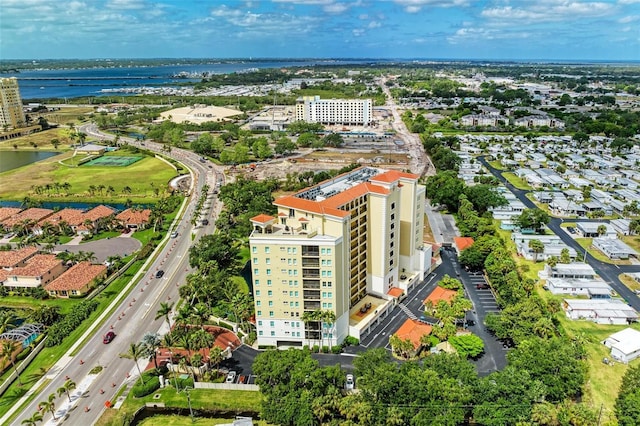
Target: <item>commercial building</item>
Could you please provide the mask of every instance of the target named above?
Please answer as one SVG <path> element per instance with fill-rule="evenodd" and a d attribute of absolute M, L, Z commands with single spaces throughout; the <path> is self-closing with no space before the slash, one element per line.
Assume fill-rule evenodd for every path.
<path fill-rule="evenodd" d="M 297 99 L 296 104 L 296 121 L 313 122 L 332 125 L 334 124 L 355 125 L 369 125 L 373 119 L 373 103 L 371 99 L 320 99 L 320 96 L 305 96 Z"/>
<path fill-rule="evenodd" d="M 14 77 L 9 78 L 0 78 L 0 126 L 14 128 L 23 127 L 26 122 L 17 79 Z"/>
<path fill-rule="evenodd" d="M 281 347 L 320 344 L 339 344 L 349 335 L 361 339 L 397 301 L 396 295 L 407 292 L 424 279 L 431 266 L 431 245 L 423 245 L 425 187 L 418 184 L 418 175 L 367 167 L 357 169 L 294 194 L 276 200 L 277 214 L 273 216 L 262 214 L 251 219 L 253 230 L 250 238 L 253 287 L 259 345 Z M 325 313 L 325 319 L 308 320 L 307 315 Z"/>

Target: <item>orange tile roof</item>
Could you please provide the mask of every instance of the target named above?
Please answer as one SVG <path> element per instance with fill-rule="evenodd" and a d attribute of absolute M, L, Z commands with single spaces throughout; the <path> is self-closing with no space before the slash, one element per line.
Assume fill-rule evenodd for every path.
<path fill-rule="evenodd" d="M 275 205 L 286 207 L 318 214 L 323 214 L 341 217 L 346 217 L 350 215 L 349 211 L 339 209 L 351 201 L 363 195 L 370 193 L 386 195 L 390 193 L 387 189 L 381 187 L 367 182 L 363 182 L 333 196 L 321 201 L 308 200 L 294 196 L 286 196 L 276 200 Z"/>
<path fill-rule="evenodd" d="M 106 265 L 92 264 L 89 262 L 81 262 L 75 265 L 74 265 L 57 278 L 44 287 L 46 291 L 60 291 L 64 290 L 68 291 L 75 290 L 81 290 L 97 277 L 106 272 Z"/>
<path fill-rule="evenodd" d="M 461 251 L 471 246 L 474 242 L 473 238 L 469 237 L 454 237 L 454 241 L 459 251 Z"/>
<path fill-rule="evenodd" d="M 251 222 L 261 223 L 263 224 L 276 219 L 275 218 L 275 217 L 268 215 L 264 214 L 260 214 L 250 219 Z"/>
<path fill-rule="evenodd" d="M 148 209 L 140 210 L 135 210 L 130 208 L 130 209 L 125 210 L 117 215 L 116 219 L 124 222 L 127 224 L 133 224 L 137 225 L 145 223 L 148 223 L 151 212 L 152 211 Z"/>
<path fill-rule="evenodd" d="M 78 209 L 66 208 L 59 211 L 55 212 L 50 216 L 40 221 L 39 224 L 41 226 L 46 223 L 50 223 L 56 225 L 63 221 L 71 226 L 75 226 L 83 222 L 83 212 Z"/>
<path fill-rule="evenodd" d="M 18 213 L 22 210 L 21 208 L 1 207 L 0 210 L 0 222 L 1 222 L 10 217 Z"/>
<path fill-rule="evenodd" d="M 404 340 L 409 339 L 413 345 L 415 350 L 421 345 L 420 340 L 422 336 L 430 334 L 432 330 L 432 326 L 428 325 L 416 320 L 407 319 L 403 325 L 395 333 L 400 339 Z"/>
<path fill-rule="evenodd" d="M 373 182 L 377 181 L 380 182 L 391 183 L 396 181 L 402 178 L 416 180 L 420 177 L 418 175 L 402 172 L 395 170 L 390 170 L 383 173 L 372 177 L 369 179 Z"/>
<path fill-rule="evenodd" d="M 83 220 L 90 220 L 93 222 L 101 218 L 108 217 L 114 214 L 116 212 L 111 208 L 103 205 L 99 205 L 84 214 Z"/>
<path fill-rule="evenodd" d="M 437 305 L 439 301 L 443 300 L 449 303 L 458 295 L 457 291 L 448 289 L 438 286 L 436 286 L 432 293 L 425 299 L 423 303 L 426 304 L 430 301 L 432 302 L 433 306 Z"/>
<path fill-rule="evenodd" d="M 62 261 L 51 254 L 36 254 L 28 260 L 25 266 L 12 269 L 9 273 L 9 276 L 36 277 L 40 277 L 62 263 Z"/>
<path fill-rule="evenodd" d="M 386 293 L 389 295 L 395 298 L 397 298 L 401 296 L 404 292 L 403 290 L 397 287 L 393 287 Z"/>
<path fill-rule="evenodd" d="M 0 268 L 12 268 L 34 255 L 38 251 L 38 247 L 25 247 L 17 250 L 5 251 L 0 251 Z"/>
<path fill-rule="evenodd" d="M 54 213 L 54 211 L 50 209 L 32 208 L 28 209 L 20 212 L 3 221 L 3 225 L 6 227 L 10 227 L 23 221 L 27 220 L 31 220 L 35 222 L 38 222 L 45 218 Z"/>

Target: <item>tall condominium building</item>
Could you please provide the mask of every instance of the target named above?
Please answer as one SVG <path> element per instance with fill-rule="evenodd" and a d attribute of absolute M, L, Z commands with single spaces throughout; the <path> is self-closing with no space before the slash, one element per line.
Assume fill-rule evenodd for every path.
<path fill-rule="evenodd" d="M 367 125 L 373 120 L 372 105 L 372 99 L 322 99 L 318 96 L 307 96 L 298 98 L 296 104 L 296 120 L 308 122 L 314 122 L 326 124 Z"/>
<path fill-rule="evenodd" d="M 258 345 L 284 347 L 320 344 L 329 345 L 339 344 L 349 335 L 360 338 L 367 334 L 380 316 L 384 316 L 402 294 L 424 279 L 431 267 L 431 245 L 423 246 L 425 187 L 419 184 L 417 175 L 366 167 L 357 169 L 292 195 L 280 198 L 274 202 L 278 212 L 276 216 L 261 214 L 251 219 L 253 230 L 250 239 L 251 261 L 258 339 Z M 306 313 L 333 313 L 323 320 L 308 320 Z"/>
<path fill-rule="evenodd" d="M 25 123 L 25 117 L 17 80 L 14 76 L 11 78 L 0 78 L 0 127 L 8 126 L 14 128 L 22 127 Z"/>

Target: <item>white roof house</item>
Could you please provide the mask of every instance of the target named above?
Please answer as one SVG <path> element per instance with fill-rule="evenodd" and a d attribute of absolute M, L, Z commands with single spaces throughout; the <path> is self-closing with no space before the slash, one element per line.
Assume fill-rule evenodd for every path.
<path fill-rule="evenodd" d="M 546 282 L 547 289 L 554 294 L 586 295 L 592 298 L 611 298 L 612 288 L 605 282 L 599 279 L 573 279 L 549 278 Z"/>
<path fill-rule="evenodd" d="M 606 238 L 613 239 L 617 238 L 617 232 L 614 227 L 610 224 L 605 222 L 577 222 L 576 228 L 580 235 L 584 237 L 599 237 L 598 230 L 599 226 L 604 226 L 606 230 L 602 237 Z"/>
<path fill-rule="evenodd" d="M 597 276 L 594 270 L 588 263 L 578 263 L 574 262 L 574 263 L 565 264 L 559 263 L 552 267 L 547 264 L 542 272 L 540 270 L 539 276 L 544 279 L 549 278 L 554 278 L 577 279 L 581 278 L 586 279 L 593 279 Z"/>
<path fill-rule="evenodd" d="M 632 248 L 621 240 L 609 238 L 593 238 L 593 246 L 605 254 L 608 258 L 613 259 L 627 259 L 631 256 L 636 256 L 638 255 L 637 251 Z"/>
<path fill-rule="evenodd" d="M 625 329 L 613 334 L 603 341 L 603 344 L 607 347 L 611 349 L 611 357 L 622 362 L 627 363 L 640 356 L 640 331 L 630 328 Z"/>
<path fill-rule="evenodd" d="M 622 325 L 637 321 L 638 315 L 634 309 L 621 300 L 617 299 L 565 299 L 563 304 L 567 317 L 573 320 L 585 319 L 600 324 L 615 324 Z"/>

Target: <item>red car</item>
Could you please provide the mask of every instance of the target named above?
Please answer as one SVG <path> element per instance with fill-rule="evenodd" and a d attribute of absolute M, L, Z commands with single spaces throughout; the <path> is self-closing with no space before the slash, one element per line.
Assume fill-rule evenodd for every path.
<path fill-rule="evenodd" d="M 103 343 L 105 344 L 109 344 L 116 336 L 116 334 L 112 331 L 110 331 L 106 333 L 103 338 Z"/>

